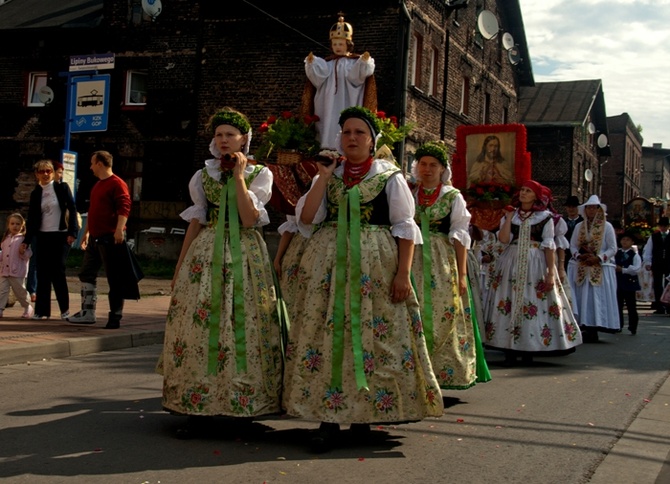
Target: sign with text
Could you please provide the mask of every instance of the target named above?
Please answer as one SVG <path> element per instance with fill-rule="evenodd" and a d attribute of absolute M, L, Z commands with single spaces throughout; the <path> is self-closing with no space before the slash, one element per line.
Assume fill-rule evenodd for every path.
<path fill-rule="evenodd" d="M 67 183 L 71 189 L 73 193 L 73 197 L 76 201 L 76 177 L 77 157 L 77 153 L 72 151 L 65 150 L 61 150 L 61 162 L 64 166 L 63 175 L 63 182 Z"/>
<path fill-rule="evenodd" d="M 107 127 L 110 86 L 110 74 L 101 75 L 72 78 L 71 82 L 70 103 L 70 129 L 71 133 L 80 132 L 106 131 Z"/>
<path fill-rule="evenodd" d="M 100 54 L 82 55 L 70 56 L 70 63 L 69 70 L 70 72 L 77 71 L 86 71 L 108 69 L 114 69 L 114 62 L 115 58 L 113 53 L 108 53 L 106 54 Z"/>

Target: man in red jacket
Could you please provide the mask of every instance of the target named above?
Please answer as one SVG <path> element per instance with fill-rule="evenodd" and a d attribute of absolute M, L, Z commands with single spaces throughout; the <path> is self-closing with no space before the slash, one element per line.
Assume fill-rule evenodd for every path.
<path fill-rule="evenodd" d="M 126 183 L 112 171 L 113 157 L 108 151 L 96 151 L 92 156 L 90 169 L 99 180 L 92 188 L 90 196 L 90 203 L 86 226 L 80 245 L 85 252 L 81 270 L 78 276 L 81 282 L 82 309 L 69 318 L 69 322 L 80 324 L 92 324 L 96 322 L 95 310 L 97 298 L 96 285 L 99 269 L 104 266 L 109 287 L 109 315 L 106 329 L 119 329 L 124 303 L 123 290 L 124 278 L 122 258 L 126 249 L 120 244 L 125 244 L 125 228 L 131 208 L 131 198 Z"/>

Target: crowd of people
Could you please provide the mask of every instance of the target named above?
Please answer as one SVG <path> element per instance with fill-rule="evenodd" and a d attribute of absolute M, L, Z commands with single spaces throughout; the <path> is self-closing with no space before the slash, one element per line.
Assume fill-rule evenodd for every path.
<path fill-rule="evenodd" d="M 125 229 L 131 206 L 131 200 L 126 182 L 112 172 L 113 158 L 108 151 L 96 151 L 90 159 L 90 170 L 98 180 L 91 190 L 88 216 L 79 247 L 85 251 L 79 278 L 81 282 L 81 310 L 71 316 L 69 292 L 66 275 L 66 260 L 73 244 L 81 234 L 81 217 L 77 212 L 72 191 L 67 183 L 62 181 L 64 166 L 58 162 L 47 159 L 39 160 L 33 167 L 37 183 L 30 195 L 27 218 L 18 213 L 9 214 L 2 242 L 2 267 L 0 271 L 0 317 L 2 317 L 9 298 L 10 288 L 23 309 L 22 319 L 47 320 L 51 319 L 51 293 L 52 287 L 60 310 L 60 319 L 75 324 L 94 324 L 96 320 L 95 309 L 97 298 L 96 282 L 99 269 L 104 266 L 109 288 L 110 313 L 105 329 L 116 329 L 120 327 L 124 299 L 139 299 L 138 282 L 143 276 L 126 243 Z"/>
<path fill-rule="evenodd" d="M 341 426 L 346 425 L 354 439 L 368 438 L 372 424 L 400 424 L 443 415 L 443 391 L 461 391 L 491 380 L 484 348 L 503 352 L 505 366 L 532 362 L 535 357 L 568 355 L 584 342 L 597 342 L 598 334 L 622 331 L 626 306 L 629 332 L 636 334 L 638 327 L 635 294 L 639 288 L 638 273 L 644 265 L 653 271 L 658 313 L 668 308 L 660 302 L 664 279 L 670 271 L 670 237 L 666 238 L 668 218 L 660 219 L 661 231 L 648 241 L 641 259 L 632 234 L 621 234 L 619 249 L 614 228 L 606 219 L 606 207 L 595 194 L 582 204 L 573 196 L 567 200 L 565 217 L 555 211 L 551 190 L 534 180 L 523 181 L 495 231 L 484 231 L 472 224 L 465 197 L 451 183 L 451 169 L 445 144 L 428 141 L 417 148 L 410 178 L 391 160 L 374 157 L 382 125 L 375 112 L 363 106 L 365 80 L 373 76 L 374 62 L 368 53 L 352 56 L 351 27 L 340 19 L 330 32 L 334 57 L 323 60 L 311 54 L 305 60 L 306 73 L 315 90 L 324 146 L 313 181 L 279 229 L 281 240 L 272 260 L 260 229 L 271 221 L 266 207 L 273 193 L 272 170 L 249 157 L 253 129 L 246 115 L 230 107 L 219 108 L 208 120 L 210 157 L 188 183 L 192 204 L 180 214 L 188 224 L 172 280 L 163 347 L 155 369 L 163 376 L 162 407 L 171 413 L 188 417 L 176 436 L 190 439 L 210 427 L 211 417 L 228 417 L 245 426 L 260 416 L 281 414 L 321 422 L 309 442 L 313 452 L 325 452 L 342 438 Z M 19 214 L 10 215 L 3 240 L 0 279 L 0 308 L 4 308 L 10 286 L 24 309 L 23 318 L 49 319 L 53 286 L 62 318 L 76 324 L 96 323 L 97 273 L 103 265 L 110 287 L 107 329 L 119 328 L 125 299 L 139 299 L 138 280 L 142 277 L 124 240 L 131 203 L 127 185 L 112 171 L 112 154 L 99 150 L 91 156 L 91 171 L 97 178 L 81 243 L 85 253 L 81 271 L 81 310 L 71 316 L 64 262 L 80 229 L 70 187 L 55 179 L 54 163 L 46 159 L 34 165 L 38 184 L 31 196 L 27 221 Z M 486 138 L 476 174 L 487 180 L 510 177 L 503 167 L 497 137 Z M 38 278 L 33 301 L 26 281 L 32 254 Z"/>
<path fill-rule="evenodd" d="M 315 177 L 279 230 L 281 238 L 273 260 L 259 229 L 270 222 L 266 206 L 272 196 L 273 172 L 248 156 L 252 130 L 246 115 L 230 107 L 221 108 L 208 121 L 211 157 L 188 183 L 193 204 L 180 215 L 190 223 L 174 274 L 163 349 L 156 368 L 163 377 L 163 407 L 170 413 L 187 417 L 177 436 L 190 439 L 211 427 L 211 417 L 223 416 L 245 425 L 262 416 L 280 414 L 320 422 L 309 443 L 314 452 L 325 452 L 343 437 L 343 424 L 355 440 L 368 437 L 372 424 L 396 424 L 416 421 L 443 413 L 442 391 L 467 389 L 491 379 L 484 348 L 503 352 L 503 366 L 532 361 L 536 357 L 569 355 L 582 343 L 596 341 L 599 333 L 621 332 L 625 305 L 632 335 L 637 332 L 638 321 L 635 303 L 637 272 L 642 265 L 630 234 L 622 234 L 618 249 L 615 231 L 606 218 L 606 208 L 595 195 L 575 207 L 582 220 L 556 212 L 551 191 L 533 179 L 524 182 L 505 211 L 498 230 L 486 233 L 472 225 L 465 198 L 452 184 L 446 145 L 428 141 L 417 148 L 410 178 L 394 162 L 374 157 L 380 125 L 376 114 L 359 105 L 343 109 L 338 119 L 340 151 L 322 151 Z"/>

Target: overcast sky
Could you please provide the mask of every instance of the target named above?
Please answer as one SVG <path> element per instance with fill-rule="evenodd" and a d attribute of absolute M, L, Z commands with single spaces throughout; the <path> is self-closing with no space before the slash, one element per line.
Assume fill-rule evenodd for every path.
<path fill-rule="evenodd" d="M 670 148 L 670 0 L 520 0 L 521 8 L 535 82 L 596 79 L 602 79 L 607 116 L 615 116 L 627 112 L 635 125 L 642 125 L 643 146 L 650 146 L 654 143 L 662 143 L 664 148 Z"/>

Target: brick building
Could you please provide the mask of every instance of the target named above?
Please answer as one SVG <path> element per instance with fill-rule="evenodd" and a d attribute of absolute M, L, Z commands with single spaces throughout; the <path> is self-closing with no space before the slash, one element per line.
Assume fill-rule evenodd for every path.
<path fill-rule="evenodd" d="M 299 5 L 263 0 L 238 3 L 183 0 L 164 1 L 161 13 L 153 18 L 142 11 L 142 1 L 82 0 L 53 1 L 25 0 L 0 4 L 0 147 L 1 153 L 0 210 L 24 210 L 33 185 L 31 165 L 41 158 L 59 159 L 64 145 L 68 71 L 70 56 L 114 53 L 107 131 L 75 133 L 69 139 L 70 150 L 79 153 L 77 199 L 79 211 L 87 211 L 87 195 L 94 181 L 88 170 L 88 157 L 95 149 L 106 149 L 115 156 L 115 171 L 130 184 L 134 202 L 128 230 L 131 235 L 150 226 L 184 227 L 176 215 L 189 201 L 186 183 L 208 156 L 209 139 L 203 127 L 210 113 L 225 104 L 246 112 L 255 128 L 270 115 L 299 108 L 305 82 L 303 60 L 310 51 L 323 57 L 329 54 L 328 32 L 341 10 L 354 28 L 355 52 L 369 51 L 375 59 L 379 109 L 417 125 L 405 142 L 396 147 L 396 156 L 405 162 L 419 142 L 442 139 L 453 147 L 458 124 L 496 124 L 520 121 L 516 102 L 520 86 L 533 86 L 533 76 L 518 0 L 439 1 L 435 0 L 358 2 L 343 0 L 334 7 L 317 2 Z M 483 9 L 494 15 L 500 34 L 488 39 L 478 22 Z M 44 105 L 37 93 L 45 85 L 53 89 L 53 101 Z M 515 56 L 510 56 L 502 34 L 513 39 Z"/>
<path fill-rule="evenodd" d="M 602 167 L 602 201 L 608 206 L 608 219 L 612 222 L 620 222 L 623 226 L 623 209 L 625 204 L 634 198 L 645 195 L 640 192 L 641 173 L 642 145 L 643 139 L 628 113 L 623 113 L 619 115 L 607 117 L 611 155 Z"/>
<path fill-rule="evenodd" d="M 532 87 L 522 87 L 519 99 L 520 122 L 526 125 L 528 136 L 527 148 L 532 158 L 532 178 L 552 189 L 557 209 L 561 209 L 568 195 L 576 195 L 582 203 L 592 194 L 601 195 L 602 178 L 601 167 L 611 154 L 609 145 L 606 110 L 601 80 L 591 80 L 555 82 L 541 82 Z"/>

